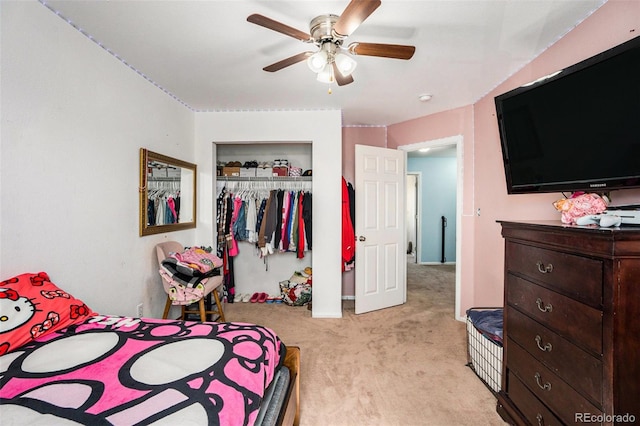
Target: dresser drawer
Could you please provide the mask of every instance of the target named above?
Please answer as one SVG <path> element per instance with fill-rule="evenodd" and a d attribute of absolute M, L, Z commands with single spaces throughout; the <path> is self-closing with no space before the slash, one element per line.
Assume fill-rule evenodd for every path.
<path fill-rule="evenodd" d="M 532 393 L 537 396 L 544 405 L 548 407 L 564 422 L 570 424 L 574 424 L 576 413 L 597 413 L 601 411 L 555 374 L 539 362 L 510 338 L 507 343 L 509 352 L 507 369 L 519 378 Z"/>
<path fill-rule="evenodd" d="M 508 306 L 506 314 L 508 321 L 508 337 L 516 342 L 565 381 L 572 383 L 573 387 L 589 396 L 597 404 L 602 405 L 603 368 L 601 358 L 589 354 L 575 345 L 513 308 Z"/>
<path fill-rule="evenodd" d="M 530 391 L 524 385 L 516 376 L 509 372 L 508 379 L 508 395 L 510 400 L 517 406 L 520 411 L 529 422 L 534 425 L 545 426 L 560 425 L 564 424 Z"/>
<path fill-rule="evenodd" d="M 507 303 L 530 316 L 540 323 L 576 344 L 590 350 L 596 354 L 602 354 L 602 311 L 598 310 L 555 292 L 508 273 L 506 279 Z"/>
<path fill-rule="evenodd" d="M 511 242 L 506 242 L 506 264 L 507 270 L 530 279 L 544 286 L 555 290 L 595 307 L 601 307 L 603 294 L 602 282 L 603 278 L 603 262 L 598 260 Z"/>

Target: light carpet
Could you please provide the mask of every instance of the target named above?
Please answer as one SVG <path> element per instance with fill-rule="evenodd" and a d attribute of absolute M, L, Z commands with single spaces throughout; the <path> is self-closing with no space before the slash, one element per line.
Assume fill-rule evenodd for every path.
<path fill-rule="evenodd" d="M 284 342 L 301 348 L 301 425 L 323 426 L 396 425 L 505 425 L 495 410 L 496 398 L 467 365 L 465 324 L 454 319 L 455 269 L 453 265 L 421 265 L 407 263 L 407 304 L 359 315 L 354 314 L 354 301 L 343 301 L 343 317 L 339 319 L 313 319 L 307 307 L 291 307 L 283 304 L 245 303 L 225 304 L 226 321 L 252 322 L 272 328 Z"/>

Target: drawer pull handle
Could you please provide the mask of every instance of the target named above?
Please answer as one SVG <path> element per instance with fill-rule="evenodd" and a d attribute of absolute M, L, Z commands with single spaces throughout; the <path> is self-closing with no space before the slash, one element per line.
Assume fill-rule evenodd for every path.
<path fill-rule="evenodd" d="M 546 343 L 543 347 L 541 344 L 542 339 L 540 335 L 536 335 L 535 340 L 539 349 L 542 351 L 547 352 L 551 352 L 552 348 L 552 344 L 550 343 Z"/>
<path fill-rule="evenodd" d="M 551 312 L 552 310 L 552 306 L 551 304 L 547 304 L 547 305 L 543 307 L 543 302 L 541 298 L 537 298 L 536 303 L 539 310 L 543 312 Z"/>
<path fill-rule="evenodd" d="M 542 414 L 538 413 L 536 416 L 537 422 L 538 422 L 538 426 L 544 426 L 544 422 Z"/>
<path fill-rule="evenodd" d="M 542 261 L 538 261 L 536 264 L 539 272 L 544 274 L 549 273 L 551 273 L 553 270 L 553 266 L 550 262 L 546 267 Z"/>
<path fill-rule="evenodd" d="M 544 385 L 540 383 L 541 376 L 537 371 L 534 376 L 537 384 L 542 390 L 550 391 L 551 389 L 551 384 L 550 382 L 546 382 Z"/>

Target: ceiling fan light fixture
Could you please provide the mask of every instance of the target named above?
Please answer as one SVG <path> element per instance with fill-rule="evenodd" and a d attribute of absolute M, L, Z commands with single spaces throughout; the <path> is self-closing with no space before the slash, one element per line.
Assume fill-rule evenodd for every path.
<path fill-rule="evenodd" d="M 304 32 L 280 22 L 259 14 L 253 14 L 248 17 L 247 21 L 306 43 L 311 43 L 319 48 L 317 52 L 303 52 L 280 61 L 263 68 L 266 72 L 274 72 L 306 60 L 308 66 L 316 75 L 318 81 L 329 83 L 335 82 L 340 87 L 354 82 L 352 74 L 357 65 L 354 55 L 408 60 L 415 54 L 415 46 L 378 43 L 354 42 L 343 48 L 343 43 L 381 4 L 381 0 L 351 0 L 341 15 L 329 14 L 320 15 L 311 20 L 309 33 Z"/>
<path fill-rule="evenodd" d="M 339 71 L 343 76 L 350 76 L 357 66 L 357 62 L 352 58 L 346 54 L 342 53 L 338 53 L 335 57 L 335 62 L 337 67 Z"/>
<path fill-rule="evenodd" d="M 318 73 L 322 72 L 326 66 L 328 61 L 328 55 L 325 50 L 321 50 L 311 55 L 307 60 L 307 65 L 313 72 Z"/>
<path fill-rule="evenodd" d="M 332 65 L 327 63 L 323 69 L 317 75 L 317 81 L 324 83 L 330 84 L 334 82 L 333 68 Z"/>

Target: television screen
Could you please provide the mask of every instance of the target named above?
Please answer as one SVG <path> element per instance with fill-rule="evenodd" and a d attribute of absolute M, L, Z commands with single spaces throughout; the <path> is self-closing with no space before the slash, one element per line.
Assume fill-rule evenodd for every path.
<path fill-rule="evenodd" d="M 601 193 L 620 188 L 640 187 L 640 36 L 625 43 L 570 67 L 496 97 L 495 101 L 506 176 L 508 193 L 563 192 L 582 190 Z"/>

